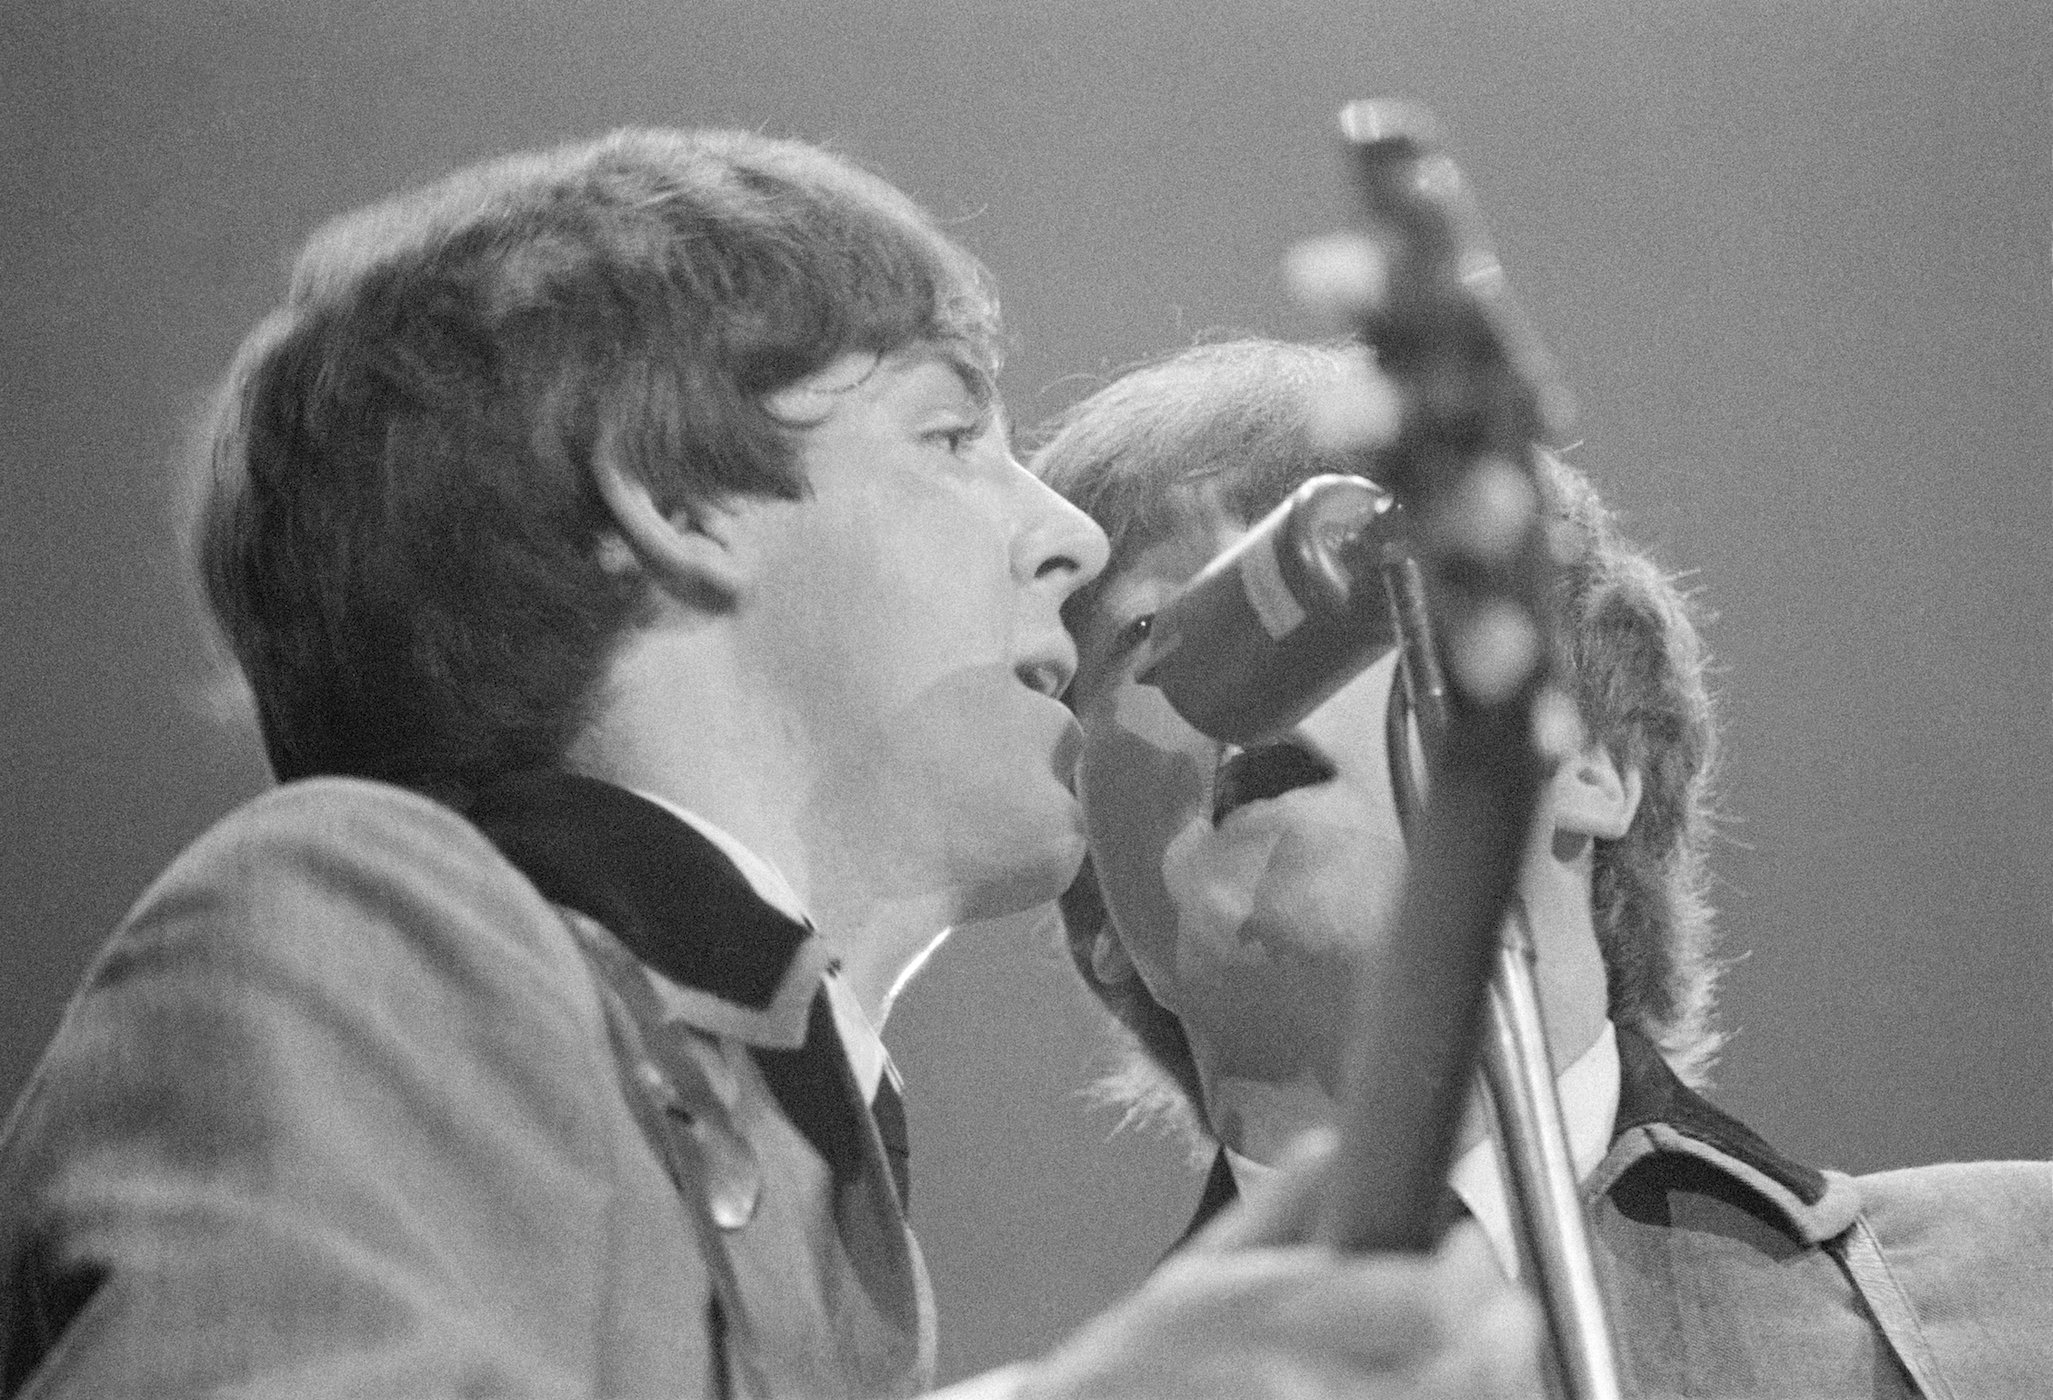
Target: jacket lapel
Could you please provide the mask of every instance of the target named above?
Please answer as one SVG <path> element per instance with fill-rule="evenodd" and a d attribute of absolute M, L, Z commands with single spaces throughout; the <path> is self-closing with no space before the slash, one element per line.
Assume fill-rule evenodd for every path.
<path fill-rule="evenodd" d="M 879 1133 L 860 1095 L 822 985 L 830 960 L 817 933 L 765 904 L 730 860 L 686 821 L 622 788 L 575 775 L 538 771 L 509 779 L 481 794 L 465 814 L 550 901 L 574 913 L 569 926 L 595 971 L 628 1098 L 648 1139 L 698 1217 L 701 1248 L 723 1305 L 729 1359 L 744 1394 L 792 1388 L 768 1383 L 779 1362 L 756 1345 L 729 1241 L 755 1219 L 769 1176 L 746 1124 L 764 1092 L 825 1166 L 835 1234 L 862 1275 L 861 1306 L 826 1321 L 835 1329 L 873 1308 L 911 1348 L 909 1365 L 883 1357 L 869 1388 L 895 1392 L 899 1377 L 928 1375 L 932 1366 L 931 1302 Z M 873 1346 L 850 1337 L 864 1355 Z"/>

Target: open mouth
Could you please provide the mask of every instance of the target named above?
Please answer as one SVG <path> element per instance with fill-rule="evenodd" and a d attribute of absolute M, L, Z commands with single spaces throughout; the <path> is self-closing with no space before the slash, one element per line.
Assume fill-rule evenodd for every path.
<path fill-rule="evenodd" d="M 1212 818 L 1215 827 L 1234 811 L 1253 802 L 1276 797 L 1293 790 L 1325 782 L 1337 774 L 1333 765 L 1302 742 L 1288 737 L 1233 754 L 1220 768 L 1216 777 Z"/>

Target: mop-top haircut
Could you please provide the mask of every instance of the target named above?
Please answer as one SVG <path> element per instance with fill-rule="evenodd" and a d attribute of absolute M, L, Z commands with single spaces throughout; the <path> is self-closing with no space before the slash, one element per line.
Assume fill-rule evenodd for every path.
<path fill-rule="evenodd" d="M 267 754 L 279 779 L 343 773 L 392 781 L 456 801 L 497 775 L 556 762 L 588 718 L 609 651 L 642 612 L 643 584 L 602 567 L 598 543 L 610 524 L 591 467 L 602 456 L 648 486 L 662 510 L 689 513 L 740 497 L 802 498 L 793 427 L 765 412 L 764 397 L 849 353 L 931 343 L 988 394 L 1001 347 L 996 297 L 982 268 L 903 193 L 812 146 L 743 133 L 628 130 L 595 141 L 488 163 L 335 221 L 304 248 L 285 301 L 246 340 L 218 396 L 208 478 L 199 485 L 193 549 L 207 600 L 254 693 Z"/>
<path fill-rule="evenodd" d="M 1582 473 L 1547 455 L 1540 482 L 1545 508 L 1581 542 L 1559 590 L 1559 624 L 1571 663 L 1574 695 L 1588 732 L 1618 763 L 1642 773 L 1642 804 L 1624 837 L 1594 843 L 1593 913 L 1608 976 L 1610 1017 L 1649 1036 L 1684 1079 L 1701 1084 L 1717 1052 L 1713 911 L 1706 899 L 1717 728 L 1694 610 L 1673 579 L 1619 533 L 1615 519 Z M 1343 383 L 1360 348 L 1243 340 L 1192 348 L 1128 373 L 1062 415 L 1032 461 L 1034 471 L 1104 527 L 1113 546 L 1106 570 L 1065 604 L 1073 632 L 1090 616 L 1103 592 L 1149 545 L 1174 533 L 1207 506 L 1251 525 L 1306 479 L 1332 467 L 1307 434 L 1308 408 L 1318 393 Z M 1089 862 L 1061 901 L 1070 952 L 1083 978 L 1193 1106 L 1200 1102 L 1196 1071 L 1181 1027 L 1136 978 L 1111 985 L 1094 974 L 1090 950 L 1108 915 Z M 1147 1075 L 1121 1081 L 1144 1096 Z"/>

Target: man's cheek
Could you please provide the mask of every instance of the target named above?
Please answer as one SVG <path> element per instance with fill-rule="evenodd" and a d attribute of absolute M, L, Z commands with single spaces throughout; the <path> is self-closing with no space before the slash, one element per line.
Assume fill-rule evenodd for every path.
<path fill-rule="evenodd" d="M 1181 974 L 1190 977 L 1229 975 L 1233 967 L 1261 961 L 1266 954 L 1247 940 L 1248 926 L 1259 892 L 1267 882 L 1277 840 L 1272 833 L 1222 843 L 1206 821 L 1185 826 L 1168 844 L 1161 861 L 1161 881 L 1175 910 L 1175 956 Z"/>

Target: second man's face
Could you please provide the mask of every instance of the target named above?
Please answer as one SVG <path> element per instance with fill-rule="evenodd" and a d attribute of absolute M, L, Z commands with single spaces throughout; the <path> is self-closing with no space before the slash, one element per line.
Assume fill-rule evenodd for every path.
<path fill-rule="evenodd" d="M 1200 508 L 1102 584 L 1091 613 L 1079 626 L 1081 665 L 1070 696 L 1085 735 L 1077 776 L 1092 862 L 1122 951 L 1156 998 L 1240 1075 L 1289 1078 L 1338 1053 L 1350 976 L 1374 956 L 1402 883 L 1405 861 L 1384 735 L 1397 654 L 1384 655 L 1275 744 L 1243 752 L 1202 735 L 1174 712 L 1160 691 L 1132 678 L 1142 619 L 1163 605 L 1211 558 L 1246 533 L 1246 524 Z"/>

